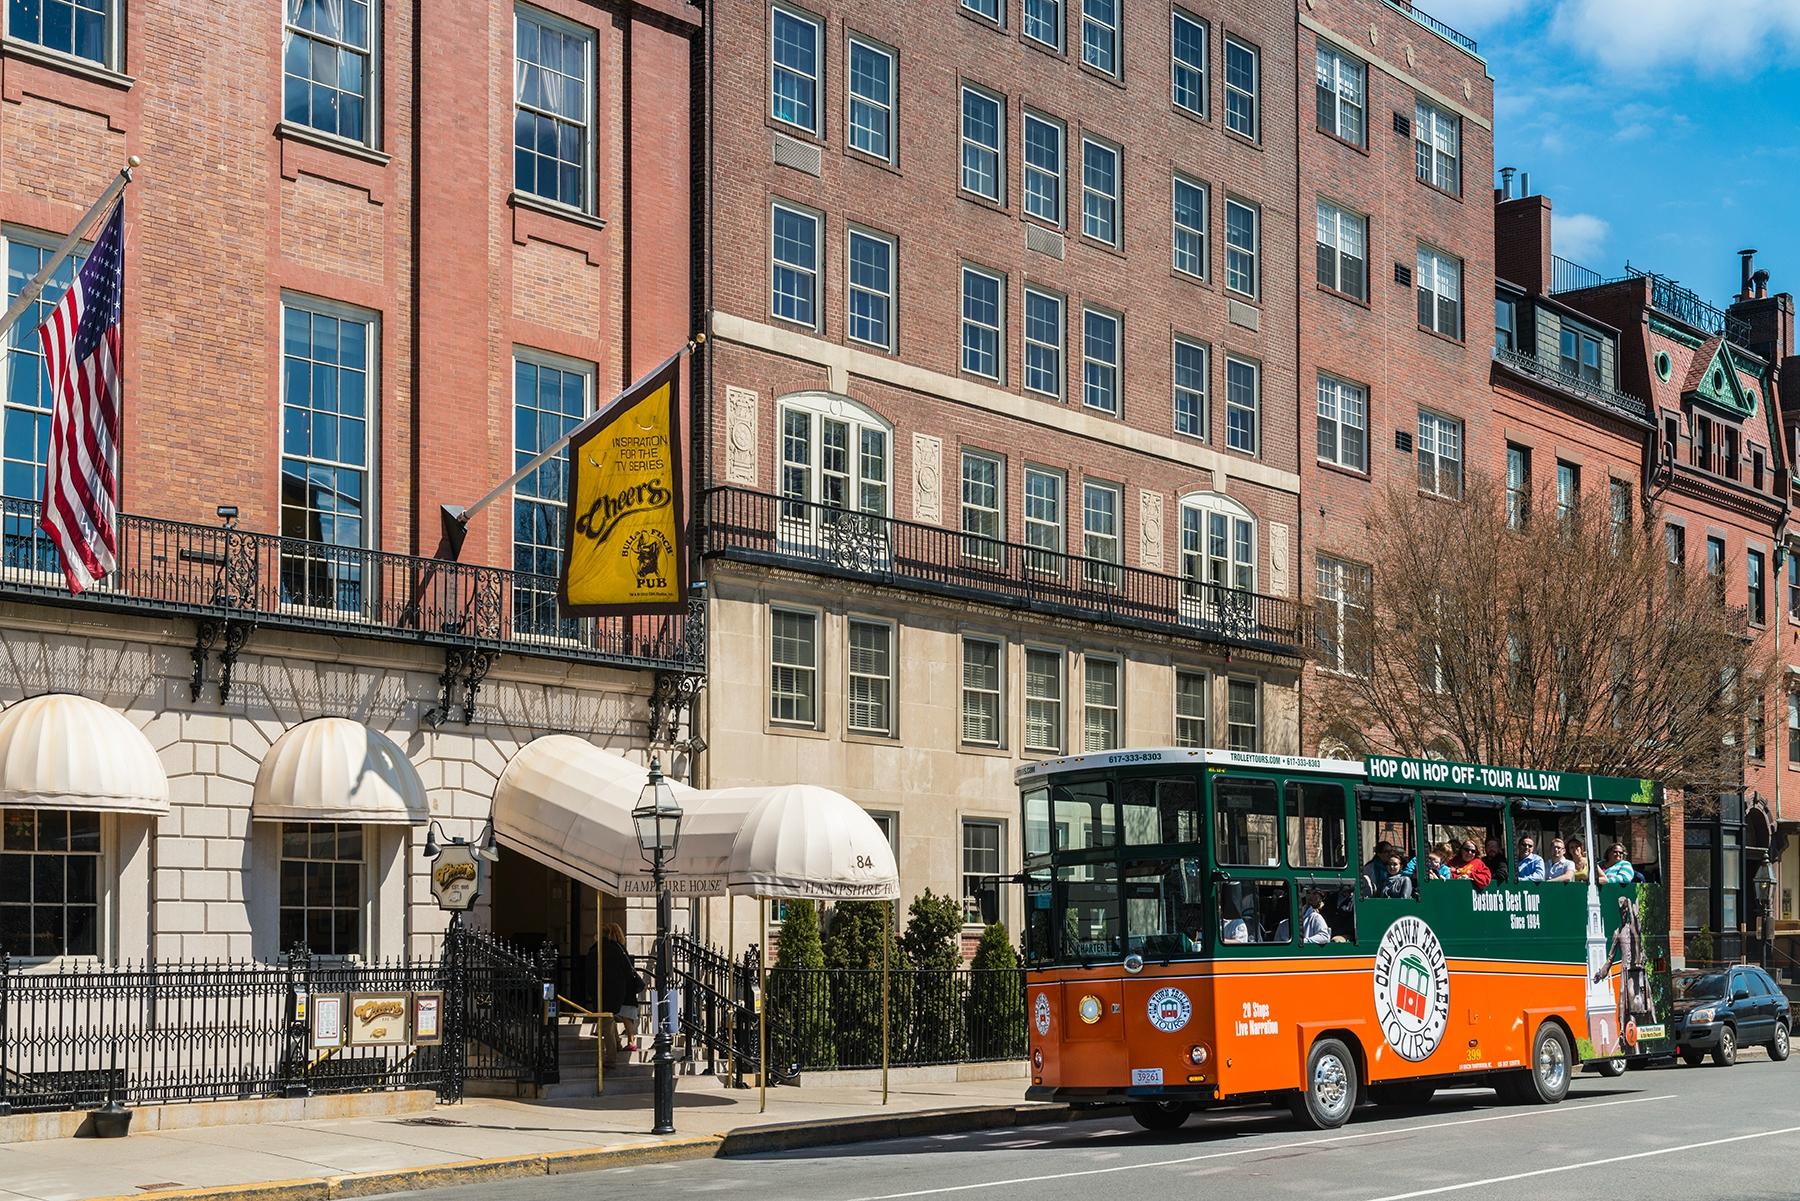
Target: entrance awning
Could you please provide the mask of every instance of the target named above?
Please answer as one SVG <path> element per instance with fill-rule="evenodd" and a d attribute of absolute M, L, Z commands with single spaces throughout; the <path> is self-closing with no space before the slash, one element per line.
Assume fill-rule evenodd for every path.
<path fill-rule="evenodd" d="M 429 807 L 421 779 L 403 750 L 385 735 L 346 718 L 322 717 L 303 722 L 280 735 L 263 759 L 254 784 L 251 815 L 254 820 L 299 821 L 408 825 L 421 824 L 429 819 Z"/>
<path fill-rule="evenodd" d="M 850 899 L 891 900 L 899 898 L 897 865 L 886 835 L 868 814 L 843 794 L 817 786 L 799 784 L 722 790 L 704 794 L 708 825 L 732 817 L 736 832 L 722 869 L 728 884 L 735 891 L 763 897 L 840 900 Z"/>
<path fill-rule="evenodd" d="M 161 815 L 169 812 L 169 789 L 166 774 L 157 753 L 143 733 L 122 714 L 88 697 L 66 694 L 48 694 L 21 700 L 0 713 L 0 806 Z"/>

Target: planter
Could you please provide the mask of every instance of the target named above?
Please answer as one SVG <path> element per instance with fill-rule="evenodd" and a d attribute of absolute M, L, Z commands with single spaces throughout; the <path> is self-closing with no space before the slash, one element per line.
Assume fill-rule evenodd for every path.
<path fill-rule="evenodd" d="M 90 1112 L 88 1121 L 90 1136 L 97 1138 L 121 1138 L 128 1134 L 134 1112 L 116 1101 L 104 1107 Z"/>

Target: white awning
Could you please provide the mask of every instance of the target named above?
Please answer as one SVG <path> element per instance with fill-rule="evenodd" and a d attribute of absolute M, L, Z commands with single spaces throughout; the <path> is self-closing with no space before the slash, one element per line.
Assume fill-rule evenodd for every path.
<path fill-rule="evenodd" d="M 724 790 L 706 794 L 709 805 L 743 813 L 725 867 L 726 882 L 733 890 L 757 896 L 787 898 L 893 900 L 900 896 L 897 866 L 891 845 L 878 824 L 862 808 L 838 792 L 812 785 L 792 785 Z"/>
<path fill-rule="evenodd" d="M 322 717 L 303 722 L 282 734 L 263 758 L 254 784 L 251 815 L 254 820 L 319 821 L 359 824 L 422 824 L 429 819 L 428 800 L 416 769 L 399 746 L 383 734 L 346 718 Z"/>
<path fill-rule="evenodd" d="M 0 713 L 0 806 L 161 815 L 169 812 L 169 789 L 166 774 L 157 753 L 143 733 L 122 714 L 94 700 L 79 695 L 51 694 L 21 700 Z"/>

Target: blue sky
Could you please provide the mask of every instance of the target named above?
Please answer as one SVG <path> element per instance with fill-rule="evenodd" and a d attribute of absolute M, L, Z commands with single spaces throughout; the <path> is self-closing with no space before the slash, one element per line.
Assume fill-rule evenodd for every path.
<path fill-rule="evenodd" d="M 1757 264 L 1771 271 L 1770 290 L 1800 293 L 1800 0 L 1418 0 L 1419 7 L 1478 40 L 1496 85 L 1496 164 L 1530 171 L 1533 189 L 1553 199 L 1557 252 L 1610 275 L 1629 263 L 1679 279 L 1713 304 L 1726 305 L 1739 286 L 1738 248 L 1758 248 Z"/>

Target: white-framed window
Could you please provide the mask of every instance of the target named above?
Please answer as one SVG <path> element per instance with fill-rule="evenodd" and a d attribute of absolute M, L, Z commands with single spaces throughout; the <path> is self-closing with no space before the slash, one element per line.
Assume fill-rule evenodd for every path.
<path fill-rule="evenodd" d="M 1116 588 L 1121 580 L 1117 565 L 1122 563 L 1122 490 L 1114 485 L 1088 482 L 1083 485 L 1083 555 L 1089 561 L 1084 564 L 1084 583 L 1101 587 Z"/>
<path fill-rule="evenodd" d="M 783 399 L 780 405 L 782 517 L 787 520 L 805 522 L 815 511 L 810 505 L 889 517 L 891 496 L 891 426 L 872 411 L 842 397 L 804 394 Z"/>
<path fill-rule="evenodd" d="M 818 137 L 821 132 L 821 116 L 818 101 L 821 67 L 822 23 L 816 18 L 797 9 L 778 4 L 770 7 L 771 70 L 770 116 L 777 121 Z"/>
<path fill-rule="evenodd" d="M 1118 0 L 1081 0 L 1082 22 L 1082 56 L 1085 64 L 1110 75 L 1118 74 L 1119 28 Z"/>
<path fill-rule="evenodd" d="M 575 637 L 575 621 L 559 616 L 557 594 L 564 550 L 568 479 L 568 451 L 566 447 L 513 487 L 513 571 L 513 623 L 515 631 L 530 637 Z M 515 464 L 522 466 L 577 427 L 591 411 L 595 365 L 533 350 L 515 347 L 513 381 Z"/>
<path fill-rule="evenodd" d="M 848 230 L 847 259 L 847 336 L 853 340 L 891 351 L 895 344 L 895 268 L 897 257 L 896 241 L 890 236 L 867 228 L 852 226 Z"/>
<path fill-rule="evenodd" d="M 817 724 L 818 640 L 819 615 L 812 611 L 770 607 L 770 719 L 772 723 L 813 727 Z"/>
<path fill-rule="evenodd" d="M 1609 489 L 1610 546 L 1615 553 L 1622 549 L 1633 525 L 1633 487 L 1629 481 L 1609 478 Z"/>
<path fill-rule="evenodd" d="M 1022 32 L 1024 36 L 1053 49 L 1060 50 L 1062 45 L 1063 19 L 1061 0 L 1022 0 Z"/>
<path fill-rule="evenodd" d="M 1317 276 L 1319 284 L 1360 300 L 1367 300 L 1367 218 L 1321 199 L 1317 203 Z"/>
<path fill-rule="evenodd" d="M 1257 584 L 1257 530 L 1254 516 L 1240 503 L 1221 493 L 1201 493 L 1181 499 L 1181 569 L 1189 596 L 1202 596 L 1208 588 L 1229 588 L 1253 593 Z"/>
<path fill-rule="evenodd" d="M 1228 196 L 1225 203 L 1226 247 L 1226 289 L 1254 299 L 1259 295 L 1260 211 L 1256 206 Z"/>
<path fill-rule="evenodd" d="M 1001 7 L 1001 0 L 961 0 L 962 7 L 969 12 L 992 22 L 1000 23 L 1002 18 Z"/>
<path fill-rule="evenodd" d="M 1063 749 L 1063 700 L 1064 654 L 1058 650 L 1027 647 L 1024 656 L 1025 699 L 1024 704 L 1024 746 L 1027 751 L 1058 753 Z"/>
<path fill-rule="evenodd" d="M 1024 372 L 1023 385 L 1026 390 L 1061 399 L 1063 394 L 1064 301 L 1062 297 L 1027 285 L 1024 293 L 1023 366 Z"/>
<path fill-rule="evenodd" d="M 1004 727 L 1003 714 L 1004 645 L 995 639 L 964 635 L 962 642 L 961 742 L 968 745 L 1001 747 Z"/>
<path fill-rule="evenodd" d="M 962 887 L 965 924 L 992 925 L 1004 918 L 1002 877 L 1005 873 L 1005 826 L 1001 821 L 964 819 L 962 823 Z"/>
<path fill-rule="evenodd" d="M 344 956 L 364 954 L 369 840 L 362 824 L 319 822 L 285 822 L 280 824 L 280 848 L 278 866 L 278 917 L 281 946 L 305 945 L 314 955 Z"/>
<path fill-rule="evenodd" d="M 1171 20 L 1171 97 L 1173 106 L 1203 118 L 1208 115 L 1208 53 L 1209 27 L 1206 22 L 1178 8 L 1173 8 Z"/>
<path fill-rule="evenodd" d="M 1083 666 L 1084 697 L 1083 716 L 1083 751 L 1090 752 L 1116 749 L 1122 742 L 1122 662 L 1116 658 L 1090 655 L 1084 655 Z"/>
<path fill-rule="evenodd" d="M 1559 364 L 1564 373 L 1596 385 L 1602 382 L 1601 342 L 1598 338 L 1586 332 L 1565 326 L 1559 332 Z"/>
<path fill-rule="evenodd" d="M 1417 453 L 1419 488 L 1424 492 L 1449 498 L 1459 498 L 1462 490 L 1462 425 L 1460 421 L 1420 409 L 1418 421 Z"/>
<path fill-rule="evenodd" d="M 1513 351 L 1518 349 L 1518 302 L 1515 298 L 1506 296 L 1497 296 L 1495 307 L 1495 346 L 1497 350 Z"/>
<path fill-rule="evenodd" d="M 964 84 L 961 90 L 961 187 L 965 192 L 999 203 L 1003 194 L 1005 109 L 1005 99 L 984 89 Z"/>
<path fill-rule="evenodd" d="M 1002 379 L 1002 358 L 1005 292 L 1005 277 L 965 263 L 962 273 L 961 363 L 963 371 L 994 380 Z"/>
<path fill-rule="evenodd" d="M 1210 678 L 1205 672 L 1177 669 L 1175 673 L 1174 694 L 1174 746 L 1186 748 L 1202 748 L 1208 745 L 1208 719 L 1210 707 Z"/>
<path fill-rule="evenodd" d="M 68 956 L 100 957 L 105 943 L 102 902 L 104 889 L 102 819 L 97 813 L 52 809 L 0 808 L 0 954 L 25 959 L 47 959 Z"/>
<path fill-rule="evenodd" d="M 9 38 L 116 70 L 121 69 L 122 55 L 120 47 L 124 0 L 7 0 L 5 34 Z"/>
<path fill-rule="evenodd" d="M 1179 433 L 1204 440 L 1210 437 L 1208 402 L 1210 379 L 1210 350 L 1205 344 L 1176 335 L 1172 344 L 1172 390 L 1174 430 Z"/>
<path fill-rule="evenodd" d="M 1063 221 L 1062 202 L 1064 127 L 1060 122 L 1026 111 L 1023 121 L 1025 192 L 1025 210 L 1028 215 L 1060 227 Z"/>
<path fill-rule="evenodd" d="M 1225 375 L 1227 388 L 1226 396 L 1227 445 L 1230 449 L 1242 451 L 1252 455 L 1258 454 L 1260 446 L 1260 364 L 1227 354 Z"/>
<path fill-rule="evenodd" d="M 1176 172 L 1172 178 L 1172 266 L 1175 271 L 1200 279 L 1207 279 L 1209 266 L 1207 239 L 1209 206 L 1209 191 L 1208 186 Z"/>
<path fill-rule="evenodd" d="M 847 622 L 847 729 L 856 733 L 890 736 L 894 735 L 894 625 L 885 621 L 866 618 L 850 618 Z"/>
<path fill-rule="evenodd" d="M 1371 648 L 1356 645 L 1366 620 L 1372 573 L 1368 566 L 1321 554 L 1316 558 L 1315 625 L 1319 651 L 1325 666 L 1336 671 L 1366 674 L 1370 667 L 1368 660 Z"/>
<path fill-rule="evenodd" d="M 1506 522 L 1508 530 L 1519 531 L 1524 529 L 1529 519 L 1531 504 L 1531 452 L 1529 448 L 1508 442 L 1506 449 Z"/>
<path fill-rule="evenodd" d="M 1083 138 L 1082 203 L 1082 231 L 1084 236 L 1116 247 L 1120 239 L 1119 203 L 1120 183 L 1120 152 L 1117 146 L 1090 138 Z"/>
<path fill-rule="evenodd" d="M 1115 314 L 1088 307 L 1083 309 L 1083 402 L 1086 407 L 1117 416 L 1120 410 L 1120 364 L 1122 341 L 1122 319 Z"/>
<path fill-rule="evenodd" d="M 1227 680 L 1228 721 L 1228 750 L 1253 753 L 1260 751 L 1260 690 L 1257 680 L 1232 677 Z"/>
<path fill-rule="evenodd" d="M 283 0 L 283 120 L 365 145 L 375 145 L 375 101 L 378 96 L 376 42 L 380 25 L 380 0 Z M 47 8 L 66 7 L 56 0 L 48 0 Z M 38 9 L 37 3 L 13 6 Z"/>
<path fill-rule="evenodd" d="M 1000 563 L 1004 556 L 1004 459 L 983 451 L 964 449 L 961 454 L 960 489 L 960 517 L 962 530 L 966 536 L 963 540 L 963 553 L 966 558 L 992 565 Z"/>
<path fill-rule="evenodd" d="M 1422 98 L 1417 98 L 1414 131 L 1416 150 L 1416 171 L 1418 179 L 1452 194 L 1460 194 L 1460 117 Z"/>
<path fill-rule="evenodd" d="M 514 188 L 519 191 L 585 212 L 593 211 L 593 115 L 595 44 L 593 31 L 520 4 L 515 11 L 515 49 Z"/>
<path fill-rule="evenodd" d="M 1022 520 L 1024 541 L 1032 550 L 1026 553 L 1025 566 L 1030 570 L 1043 573 L 1060 573 L 1066 544 L 1064 536 L 1064 479 L 1060 473 L 1027 466 L 1024 479 Z"/>
<path fill-rule="evenodd" d="M 894 107 L 896 92 L 896 57 L 893 51 L 853 33 L 848 39 L 847 57 L 848 117 L 848 142 L 853 149 L 884 161 L 894 161 Z"/>
<path fill-rule="evenodd" d="M 47 319 L 71 284 L 86 258 L 85 245 L 57 266 L 37 299 L 25 309 L 0 356 L 0 494 L 13 501 L 40 502 L 43 497 L 54 398 L 36 329 Z M 6 568 L 60 576 L 62 566 L 55 545 L 39 526 L 35 512 L 25 510 L 5 516 L 0 532 L 0 563 Z M 0 231 L 5 243 L 6 297 L 8 307 L 48 260 L 59 237 L 8 227 Z"/>
<path fill-rule="evenodd" d="M 1335 47 L 1321 42 L 1316 51 L 1316 115 L 1318 128 L 1355 145 L 1365 145 L 1366 65 Z"/>
<path fill-rule="evenodd" d="M 282 380 L 281 531 L 285 540 L 281 557 L 281 595 L 283 604 L 360 613 L 365 605 L 365 548 L 370 545 L 374 507 L 372 481 L 379 333 L 376 315 L 329 301 L 284 293 L 282 300 Z"/>
<path fill-rule="evenodd" d="M 1580 506 L 1580 470 L 1578 465 L 1559 459 L 1556 464 L 1556 507 L 1558 521 L 1568 522 L 1576 517 Z"/>
<path fill-rule="evenodd" d="M 1224 84 L 1226 129 L 1256 141 L 1260 137 L 1259 115 L 1260 51 L 1255 47 L 1228 34 L 1224 40 Z"/>
<path fill-rule="evenodd" d="M 1462 335 L 1462 261 L 1421 243 L 1417 253 L 1417 268 L 1418 320 L 1420 325 L 1448 337 L 1460 339 Z"/>
<path fill-rule="evenodd" d="M 811 328 L 817 328 L 822 218 L 816 213 L 779 200 L 771 203 L 771 312 L 774 317 Z"/>
<path fill-rule="evenodd" d="M 1367 470 L 1367 390 L 1359 385 L 1322 373 L 1318 377 L 1317 400 L 1318 431 L 1317 436 L 1317 453 L 1320 460 L 1360 472 Z"/>

